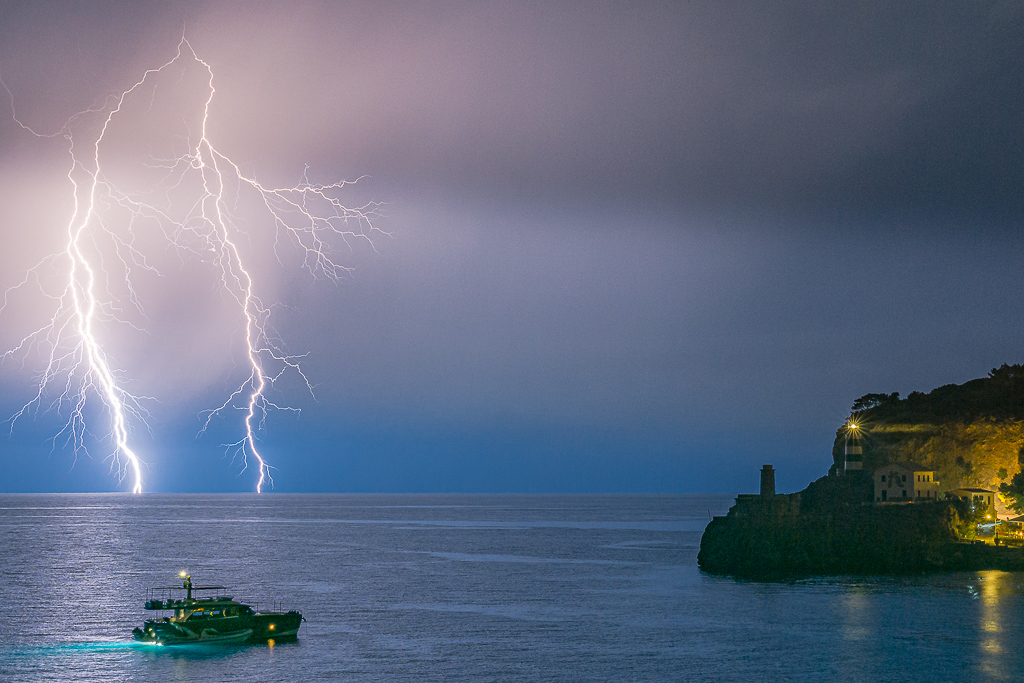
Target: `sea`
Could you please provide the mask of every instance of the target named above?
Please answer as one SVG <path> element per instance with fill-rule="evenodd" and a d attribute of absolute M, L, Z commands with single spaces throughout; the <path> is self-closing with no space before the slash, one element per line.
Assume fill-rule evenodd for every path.
<path fill-rule="evenodd" d="M 0 495 L 0 681 L 220 681 L 959 681 L 1020 680 L 1024 675 L 1024 574 L 991 571 L 898 578 L 837 577 L 770 583 L 740 581 L 702 574 L 695 563 L 701 534 L 711 516 L 724 514 L 734 499 L 727 495 L 269 495 Z M 196 584 L 229 585 L 228 593 L 261 609 L 297 609 L 305 616 L 297 642 L 202 649 L 134 645 L 131 629 L 153 614 L 142 609 L 148 587 L 177 585 L 179 571 L 187 569 Z"/>

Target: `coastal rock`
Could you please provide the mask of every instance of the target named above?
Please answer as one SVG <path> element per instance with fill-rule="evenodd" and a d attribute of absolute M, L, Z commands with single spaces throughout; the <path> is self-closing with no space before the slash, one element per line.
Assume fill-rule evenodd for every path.
<path fill-rule="evenodd" d="M 821 478 L 799 494 L 769 496 L 741 496 L 726 516 L 713 519 L 703 534 L 697 561 L 702 571 L 755 579 L 844 574 L 912 574 L 932 571 L 966 569 L 976 565 L 980 548 L 960 542 L 958 529 L 962 523 L 957 501 L 939 501 L 910 505 L 873 506 L 865 503 L 866 477 Z M 1006 567 L 1024 567 L 1024 551 L 1014 549 L 1014 558 L 1006 556 Z"/>

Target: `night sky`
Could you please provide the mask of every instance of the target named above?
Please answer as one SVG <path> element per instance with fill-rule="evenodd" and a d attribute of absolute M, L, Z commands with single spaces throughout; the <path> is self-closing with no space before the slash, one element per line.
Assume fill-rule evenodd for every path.
<path fill-rule="evenodd" d="M 274 397 L 303 411 L 271 414 L 261 440 L 279 491 L 632 492 L 755 491 L 760 464 L 774 463 L 780 491 L 796 490 L 828 470 L 834 432 L 862 393 L 923 390 L 980 377 L 1001 363 L 1024 363 L 1024 5 L 1018 2 L 815 3 L 319 2 L 7 2 L 0 5 L 0 74 L 12 93 L 18 119 L 40 132 L 56 132 L 69 116 L 127 88 L 172 57 L 183 34 L 216 74 L 209 135 L 243 168 L 272 183 L 327 182 L 363 176 L 352 197 L 386 202 L 374 248 L 356 242 L 344 259 L 354 272 L 337 284 L 303 275 L 288 252 L 260 253 L 275 228 L 254 218 L 247 225 L 264 297 L 278 303 L 274 323 L 289 351 L 303 353 L 316 398 L 291 381 Z M 110 348 L 135 392 L 153 397 L 149 430 L 137 424 L 134 443 L 147 463 L 147 491 L 248 491 L 254 472 L 241 473 L 219 445 L 238 438 L 240 416 L 228 414 L 198 439 L 200 411 L 221 404 L 240 379 L 238 338 L 225 326 L 208 272 L 163 254 L 161 278 L 143 282 L 145 332 L 108 329 Z M 15 122 L 6 103 L 0 122 L 0 288 L 18 284 L 25 269 L 60 247 L 71 208 L 66 142 L 32 137 Z M 127 488 L 110 474 L 105 416 L 95 401 L 89 459 L 48 441 L 64 423 L 54 411 L 29 414 L 0 441 L 0 491 L 113 491 Z M 0 416 L 11 415 L 32 396 L 39 366 L 9 359 L 0 370 Z M 0 343 L 15 346 L 44 302 L 15 304 L 0 317 Z"/>

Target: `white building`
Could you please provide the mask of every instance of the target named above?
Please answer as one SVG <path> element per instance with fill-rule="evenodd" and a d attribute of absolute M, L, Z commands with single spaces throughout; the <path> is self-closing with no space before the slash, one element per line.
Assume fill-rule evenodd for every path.
<path fill-rule="evenodd" d="M 973 507 L 988 510 L 990 514 L 995 514 L 995 501 L 996 493 L 991 490 L 980 488 L 960 488 L 947 492 L 947 496 L 960 498 L 972 504 Z"/>
<path fill-rule="evenodd" d="M 874 499 L 876 503 L 897 502 L 910 502 L 930 500 L 936 500 L 939 495 L 939 482 L 935 481 L 933 470 L 912 462 L 887 464 L 874 470 Z"/>

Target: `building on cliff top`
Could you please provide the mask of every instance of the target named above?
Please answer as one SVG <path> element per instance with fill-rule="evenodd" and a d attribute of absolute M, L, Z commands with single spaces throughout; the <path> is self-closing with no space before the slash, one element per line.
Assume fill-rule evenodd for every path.
<path fill-rule="evenodd" d="M 875 469 L 873 474 L 875 503 L 904 503 L 937 500 L 939 496 L 939 482 L 935 481 L 933 470 L 912 462 L 905 462 L 886 465 Z"/>

